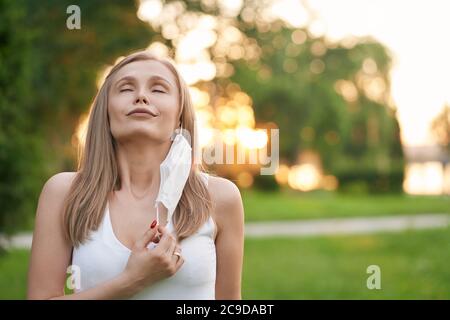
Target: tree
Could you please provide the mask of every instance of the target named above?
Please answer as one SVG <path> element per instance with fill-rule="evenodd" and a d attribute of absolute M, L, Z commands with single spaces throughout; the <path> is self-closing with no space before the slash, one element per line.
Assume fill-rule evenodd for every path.
<path fill-rule="evenodd" d="M 34 134 L 38 125 L 30 116 L 38 111 L 30 93 L 31 89 L 32 45 L 31 38 L 22 23 L 25 19 L 26 13 L 24 6 L 14 1 L 0 0 L 0 39 L 2 39 L 0 47 L 0 175 L 0 233 L 11 233 L 16 225 L 24 225 L 30 215 L 26 214 L 33 208 L 36 197 L 37 186 L 43 170 L 42 151 L 43 139 Z"/>
<path fill-rule="evenodd" d="M 74 2 L 67 0 L 46 0 L 42 1 L 26 0 L 0 0 L 0 205 L 0 233 L 11 233 L 19 228 L 31 228 L 39 193 L 45 180 L 51 175 L 59 171 L 73 170 L 75 166 L 75 149 L 71 144 L 71 138 L 81 113 L 86 112 L 96 92 L 96 82 L 99 70 L 107 64 L 112 64 L 118 56 L 126 54 L 133 50 L 146 48 L 156 34 L 136 16 L 137 3 L 117 0 L 108 1 L 99 6 L 98 2 L 83 0 L 75 1 L 81 10 L 81 30 L 70 30 L 65 26 L 68 15 L 65 9 Z"/>

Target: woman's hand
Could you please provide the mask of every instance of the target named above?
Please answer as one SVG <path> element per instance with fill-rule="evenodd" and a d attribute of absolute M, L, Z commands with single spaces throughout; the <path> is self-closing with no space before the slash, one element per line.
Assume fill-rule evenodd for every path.
<path fill-rule="evenodd" d="M 157 228 L 149 229 L 134 245 L 124 272 L 126 276 L 136 287 L 139 291 L 152 284 L 160 280 L 171 276 L 175 274 L 183 264 L 184 260 L 182 256 L 175 255 L 174 252 L 181 253 L 181 248 L 172 234 L 164 227 L 158 226 Z M 148 249 L 147 245 L 151 242 L 159 243 L 152 249 Z M 158 242 L 158 232 L 162 235 Z"/>

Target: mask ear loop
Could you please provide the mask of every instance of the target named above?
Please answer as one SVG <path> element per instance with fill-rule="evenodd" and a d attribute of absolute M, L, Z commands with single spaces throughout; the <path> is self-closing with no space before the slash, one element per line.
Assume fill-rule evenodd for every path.
<path fill-rule="evenodd" d="M 160 221 L 159 218 L 159 206 L 157 201 L 155 205 L 156 209 L 156 216 L 157 224 L 158 226 Z"/>

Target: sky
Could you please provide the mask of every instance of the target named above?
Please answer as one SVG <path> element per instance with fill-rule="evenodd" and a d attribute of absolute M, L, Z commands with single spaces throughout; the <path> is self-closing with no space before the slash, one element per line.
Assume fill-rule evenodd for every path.
<path fill-rule="evenodd" d="M 450 1 L 443 0 L 305 0 L 280 0 L 274 2 L 274 10 L 293 24 L 300 27 L 310 23 L 302 5 L 303 2 L 316 14 L 309 29 L 317 36 L 323 35 L 332 40 L 339 40 L 348 36 L 370 36 L 387 46 L 394 58 L 393 68 L 391 72 L 391 88 L 394 101 L 397 107 L 403 143 L 408 146 L 434 144 L 435 140 L 429 130 L 432 120 L 442 109 L 445 103 L 450 103 Z"/>

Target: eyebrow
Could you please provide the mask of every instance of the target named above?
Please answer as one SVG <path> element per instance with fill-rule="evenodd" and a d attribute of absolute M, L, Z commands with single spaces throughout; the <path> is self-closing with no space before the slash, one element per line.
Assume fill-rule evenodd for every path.
<path fill-rule="evenodd" d="M 165 82 L 171 87 L 173 87 L 173 86 L 168 80 L 163 77 L 158 75 L 151 76 L 149 80 L 161 80 Z M 117 81 L 115 86 L 119 85 L 119 83 L 126 80 L 131 81 L 135 81 L 136 79 L 135 77 L 131 76 L 125 76 L 123 77 Z"/>

